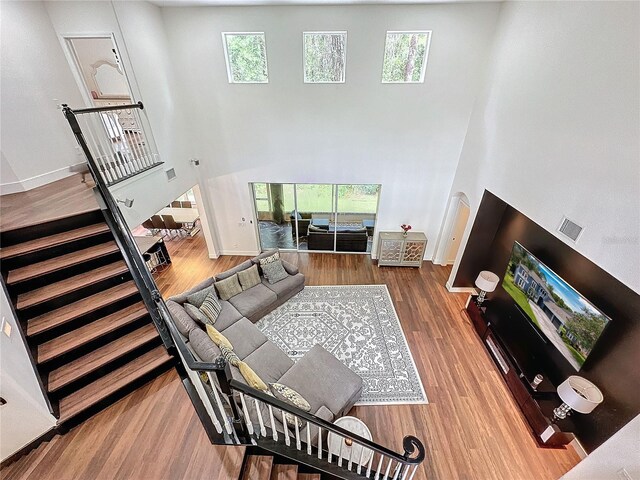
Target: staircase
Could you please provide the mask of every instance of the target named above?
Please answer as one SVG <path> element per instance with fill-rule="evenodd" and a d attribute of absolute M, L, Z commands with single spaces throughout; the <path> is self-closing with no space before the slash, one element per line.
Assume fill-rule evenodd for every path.
<path fill-rule="evenodd" d="M 85 213 L 0 233 L 0 256 L 2 277 L 52 409 L 62 425 L 71 425 L 80 421 L 173 365 L 172 357 L 168 355 L 154 326 L 117 244 L 99 209 Z"/>
<path fill-rule="evenodd" d="M 321 480 L 321 474 L 317 473 L 299 473 L 299 469 L 305 468 L 294 464 L 284 463 L 277 463 L 273 456 L 263 455 L 247 455 L 244 464 L 240 479 L 243 480 Z"/>

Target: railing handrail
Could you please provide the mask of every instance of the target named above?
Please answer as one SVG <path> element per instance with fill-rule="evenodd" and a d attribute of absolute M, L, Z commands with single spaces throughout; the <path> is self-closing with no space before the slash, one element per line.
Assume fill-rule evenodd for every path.
<path fill-rule="evenodd" d="M 68 109 L 72 111 L 75 115 L 82 114 L 93 113 L 118 110 L 131 109 L 137 108 L 143 110 L 145 105 L 140 101 L 134 104 L 116 105 L 100 107 L 92 107 L 81 109 L 70 109 L 67 104 L 62 104 L 63 109 Z"/>

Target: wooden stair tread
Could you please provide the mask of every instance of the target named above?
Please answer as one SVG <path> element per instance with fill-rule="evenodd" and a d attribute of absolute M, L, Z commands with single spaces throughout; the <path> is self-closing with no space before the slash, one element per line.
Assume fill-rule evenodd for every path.
<path fill-rule="evenodd" d="M 128 271 L 128 269 L 123 259 L 113 263 L 45 286 L 19 295 L 17 299 L 17 308 L 21 310 L 72 292 L 79 289 L 112 277 L 123 274 Z"/>
<path fill-rule="evenodd" d="M 273 464 L 273 456 L 252 455 L 248 455 L 246 461 L 244 473 L 242 480 L 270 480 L 272 466 Z"/>
<path fill-rule="evenodd" d="M 123 309 L 99 319 L 72 331 L 59 336 L 38 346 L 37 351 L 37 363 L 43 363 L 71 351 L 80 346 L 118 329 L 147 315 L 147 311 L 145 306 L 142 302 L 138 302 Z"/>
<path fill-rule="evenodd" d="M 107 255 L 114 252 L 118 251 L 118 247 L 114 241 L 109 241 L 102 244 L 56 257 L 13 270 L 9 271 L 7 279 L 7 284 L 13 284 L 34 278 L 74 265 Z"/>
<path fill-rule="evenodd" d="M 161 344 L 157 347 L 84 387 L 61 399 L 59 403 L 60 415 L 60 421 L 65 422 L 136 380 L 172 359 Z"/>
<path fill-rule="evenodd" d="M 109 231 L 108 226 L 104 223 L 97 223 L 95 224 L 64 232 L 5 247 L 0 249 L 0 259 L 6 259 L 51 247 L 93 236 Z"/>
<path fill-rule="evenodd" d="M 81 378 L 90 373 L 93 372 L 158 337 L 158 332 L 153 324 L 146 324 L 140 328 L 121 337 L 89 353 L 50 372 L 49 376 L 48 391 L 53 392 L 77 379 Z"/>
<path fill-rule="evenodd" d="M 297 465 L 292 465 L 278 464 L 272 466 L 271 475 L 270 480 L 297 480 L 298 470 Z"/>
<path fill-rule="evenodd" d="M 137 288 L 133 281 L 129 281 L 80 300 L 44 314 L 29 320 L 27 327 L 27 336 L 31 336 L 45 331 L 68 322 L 74 319 L 137 293 Z"/>

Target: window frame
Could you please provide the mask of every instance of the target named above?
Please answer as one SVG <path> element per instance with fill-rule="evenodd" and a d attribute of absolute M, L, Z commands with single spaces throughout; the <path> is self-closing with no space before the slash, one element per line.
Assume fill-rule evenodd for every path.
<path fill-rule="evenodd" d="M 249 32 L 240 31 L 242 32 L 233 31 L 229 32 L 221 32 L 222 38 L 223 48 L 226 65 L 228 80 L 229 84 L 269 84 L 268 54 L 267 49 L 266 34 L 264 31 L 260 32 L 257 31 Z M 267 77 L 265 81 L 235 81 L 233 78 L 232 66 L 230 61 L 227 42 L 227 35 L 260 35 L 263 37 L 265 48 L 265 68 Z"/>
<path fill-rule="evenodd" d="M 426 73 L 426 69 L 429 57 L 430 46 L 432 38 L 432 30 L 390 30 L 385 32 L 385 38 L 383 52 L 381 75 L 381 84 L 420 84 L 424 83 Z M 425 48 L 425 56 L 420 74 L 420 77 L 418 81 L 385 81 L 383 77 L 384 72 L 385 58 L 386 54 L 387 38 L 389 34 L 427 34 L 428 36 Z"/>
<path fill-rule="evenodd" d="M 342 84 L 346 83 L 347 50 L 348 33 L 345 29 L 344 31 L 302 31 L 303 40 L 302 51 L 303 83 L 306 84 Z M 311 35 L 313 34 L 323 34 L 327 35 L 338 34 L 344 34 L 344 54 L 343 63 L 344 67 L 343 72 L 343 79 L 340 81 L 311 81 L 307 80 L 306 71 L 306 58 L 305 39 L 307 35 Z"/>

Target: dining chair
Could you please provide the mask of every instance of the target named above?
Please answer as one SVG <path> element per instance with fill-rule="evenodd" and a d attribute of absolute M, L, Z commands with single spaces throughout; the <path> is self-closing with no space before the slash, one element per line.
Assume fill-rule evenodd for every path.
<path fill-rule="evenodd" d="M 174 231 L 180 234 L 180 231 L 185 231 L 183 227 L 183 224 L 175 221 L 172 215 L 162 215 L 162 217 L 166 226 L 166 228 L 173 232 Z"/>

